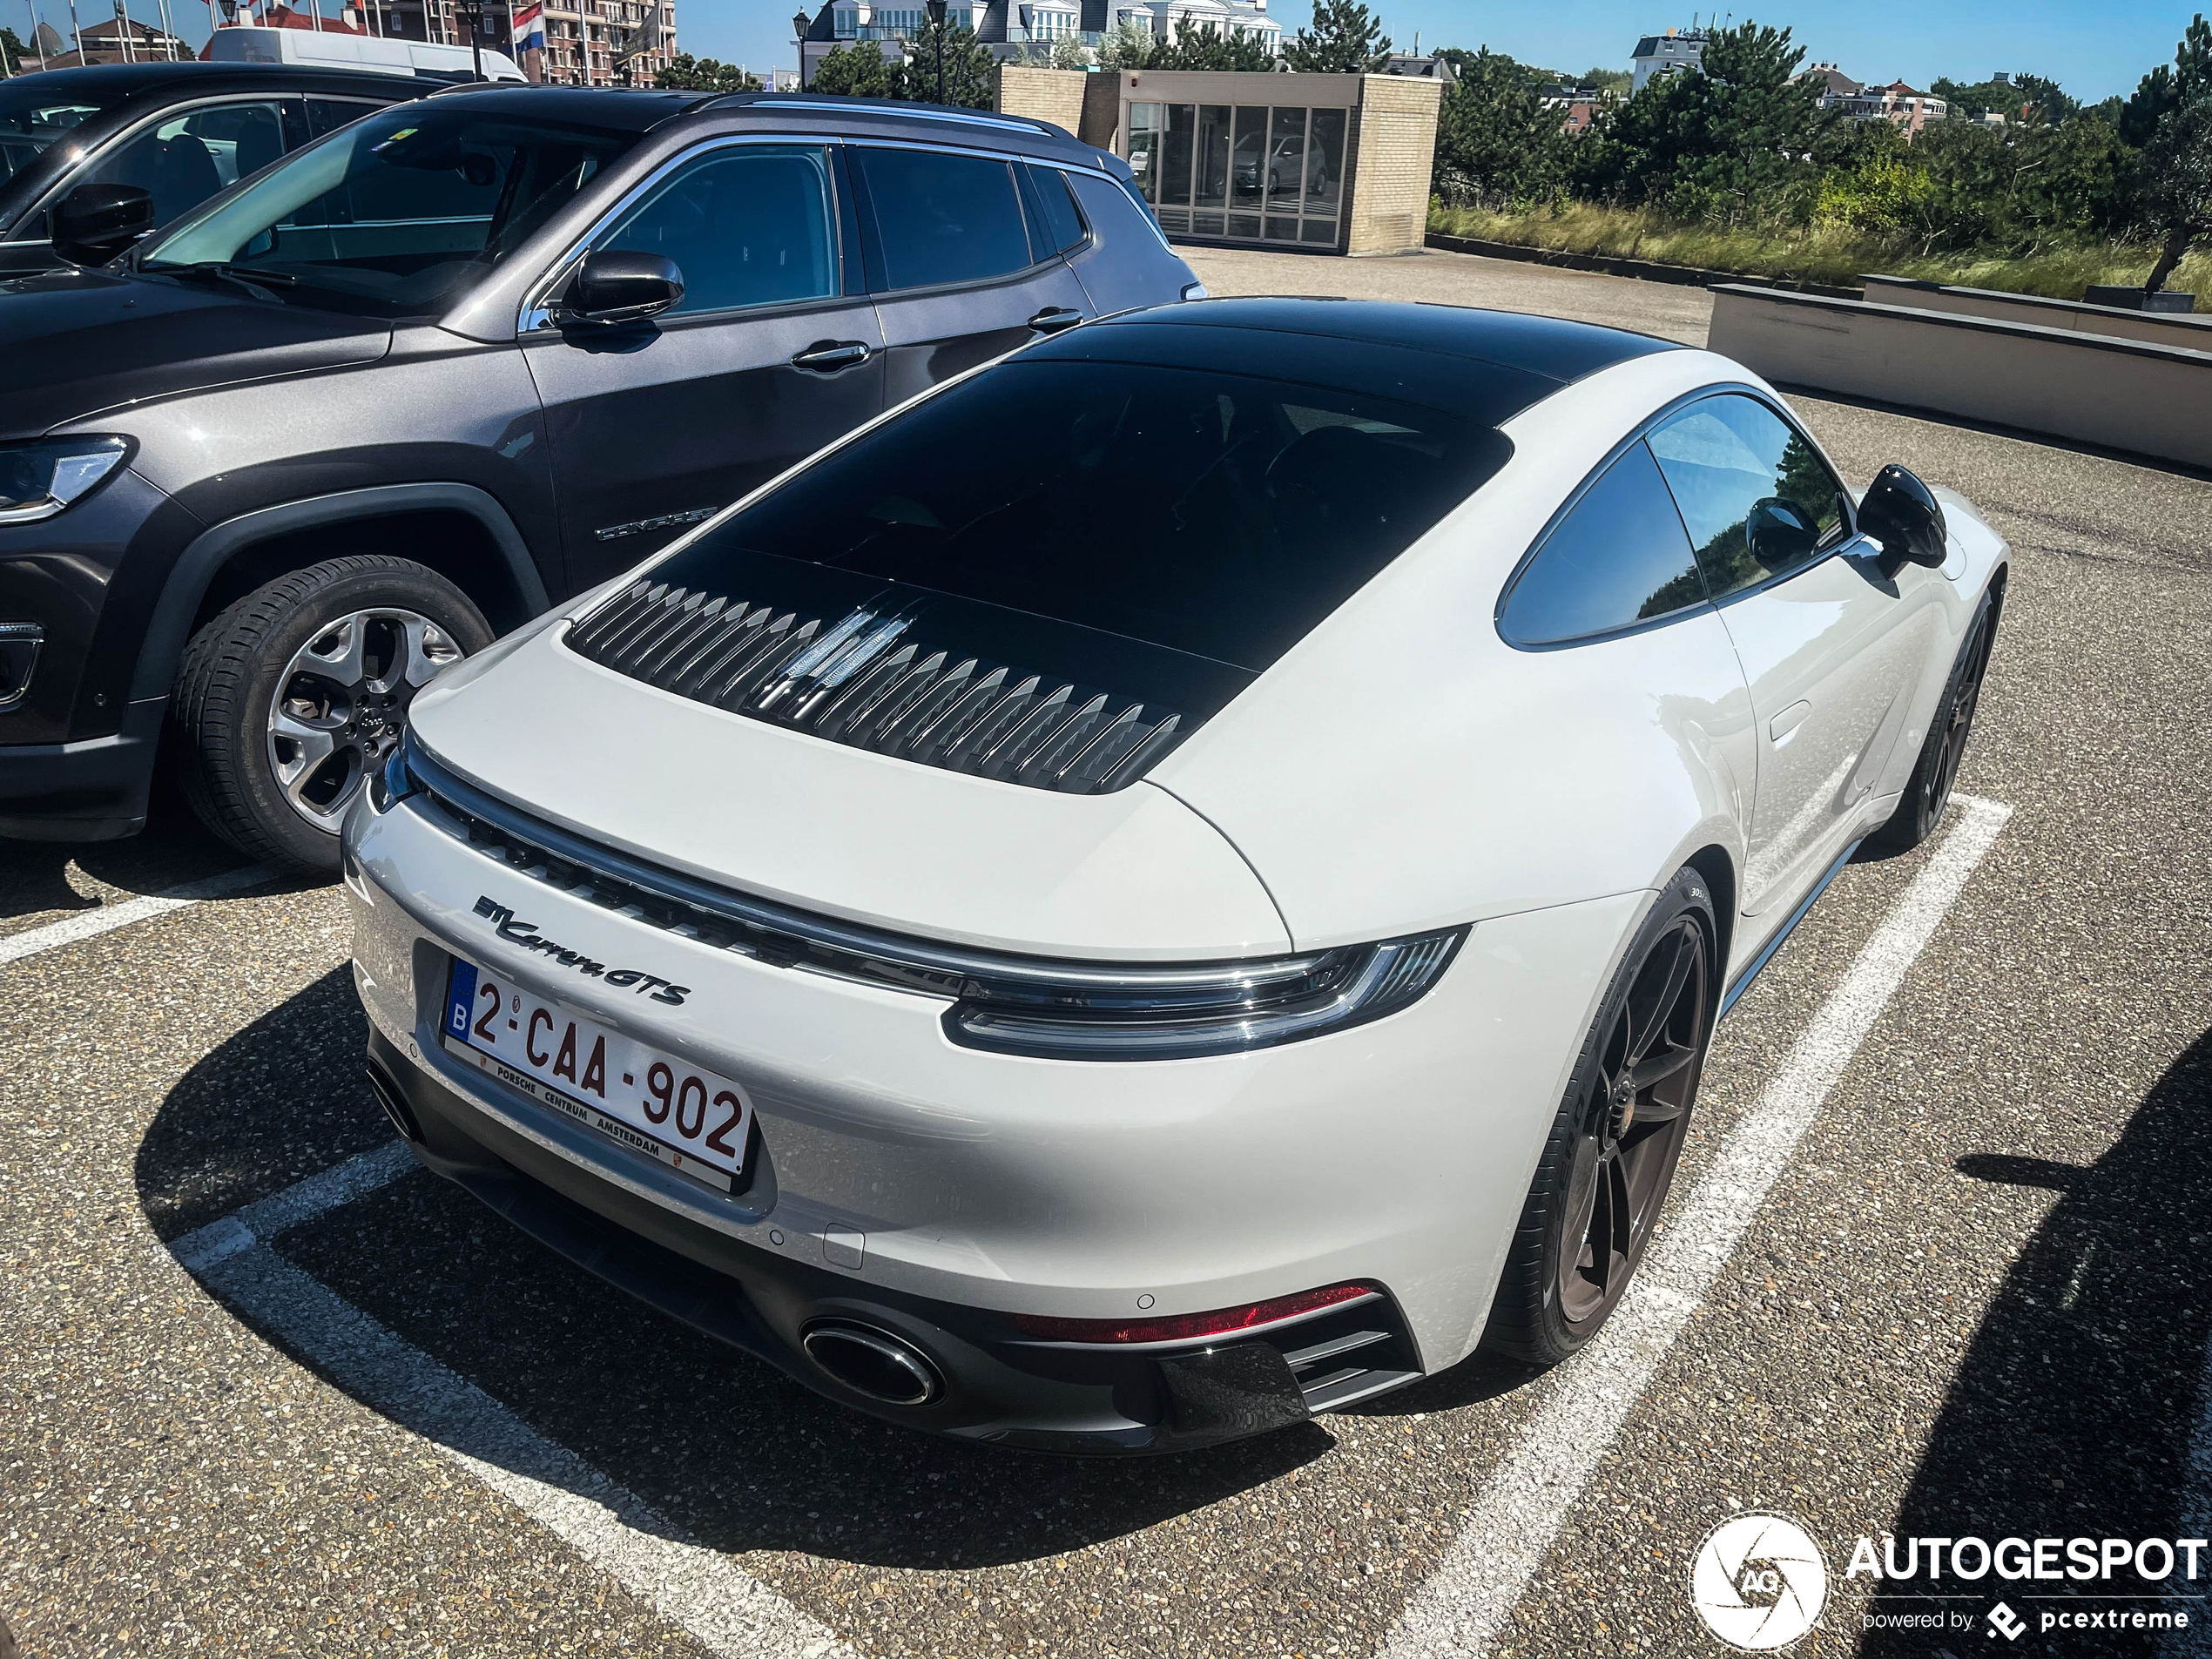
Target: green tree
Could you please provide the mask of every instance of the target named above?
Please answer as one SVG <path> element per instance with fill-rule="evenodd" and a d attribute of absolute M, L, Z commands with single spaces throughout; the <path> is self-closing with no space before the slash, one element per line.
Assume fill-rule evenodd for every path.
<path fill-rule="evenodd" d="M 1095 55 L 1100 66 L 1106 71 L 1141 70 L 1151 65 L 1160 48 L 1152 30 L 1143 24 L 1125 21 L 1104 34 Z"/>
<path fill-rule="evenodd" d="M 857 41 L 831 49 L 817 64 L 806 86 L 809 91 L 837 95 L 894 98 L 905 96 L 905 71 L 898 63 L 887 60 L 876 42 Z"/>
<path fill-rule="evenodd" d="M 2141 192 L 2146 219 L 2163 238 L 2161 252 L 2145 284 L 2146 293 L 2157 293 L 2197 237 L 2212 233 L 2212 86 L 2167 112 L 2141 156 Z"/>
<path fill-rule="evenodd" d="M 1151 59 L 1150 67 L 1165 70 L 1263 72 L 1275 69 L 1275 60 L 1258 37 L 1238 28 L 1226 32 L 1196 25 L 1188 17 L 1177 24 L 1175 38 Z"/>
<path fill-rule="evenodd" d="M 0 61 L 4 61 L 6 74 L 12 76 L 22 72 L 22 58 L 25 49 L 24 44 L 11 28 L 0 27 Z"/>
<path fill-rule="evenodd" d="M 1593 140 L 1576 145 L 1577 172 L 1583 187 L 1633 203 L 1657 204 L 1678 218 L 1735 224 L 1757 217 L 1810 218 L 1821 169 L 1844 138 L 1836 116 L 1817 107 L 1822 86 L 1797 78 L 1805 51 L 1791 44 L 1791 30 L 1749 23 L 1710 35 L 1698 67 L 1658 79 L 1607 114 Z"/>
<path fill-rule="evenodd" d="M 1314 0 L 1311 29 L 1300 29 L 1283 47 L 1283 59 L 1291 71 L 1305 72 L 1379 72 L 1386 68 L 1393 43 L 1382 34 L 1380 20 L 1357 0 Z"/>
<path fill-rule="evenodd" d="M 995 102 L 995 65 L 993 56 L 971 29 L 948 19 L 943 25 L 926 24 L 912 40 L 900 91 L 892 96 L 979 109 L 989 109 Z"/>
<path fill-rule="evenodd" d="M 690 53 L 679 53 L 656 73 L 655 87 L 664 90 L 688 90 L 715 92 L 743 92 L 762 91 L 762 81 L 738 65 L 725 64 L 712 58 L 696 58 Z"/>
<path fill-rule="evenodd" d="M 1625 98 L 1629 94 L 1633 83 L 1633 74 L 1629 71 L 1593 66 L 1576 78 L 1574 84 L 1576 87 Z"/>
<path fill-rule="evenodd" d="M 2199 13 L 2188 27 L 2177 48 L 2174 66 L 2158 65 L 2142 78 L 2135 93 L 2126 103 L 2119 124 L 2121 138 L 2138 149 L 2148 144 L 2167 113 L 2189 101 L 2212 83 L 2212 25 Z"/>
<path fill-rule="evenodd" d="M 1507 55 L 1490 53 L 1486 47 L 1471 57 L 1461 56 L 1457 82 L 1444 91 L 1439 114 L 1433 188 L 1447 204 L 1497 212 L 1558 195 L 1566 179 L 1568 144 L 1561 110 L 1545 107 L 1526 69 Z"/>

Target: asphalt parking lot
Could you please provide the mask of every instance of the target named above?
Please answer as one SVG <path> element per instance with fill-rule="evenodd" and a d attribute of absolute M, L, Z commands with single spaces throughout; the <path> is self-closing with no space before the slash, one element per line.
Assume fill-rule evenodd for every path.
<path fill-rule="evenodd" d="M 2014 545 L 2012 590 L 1952 819 L 1927 848 L 1850 867 L 1720 1030 L 1651 1283 L 1588 1355 L 1546 1376 L 1481 1360 L 1295 1432 L 1168 1460 L 1066 1463 L 925 1440 L 853 1416 L 609 1291 L 400 1161 L 360 1074 L 364 1038 L 337 892 L 254 879 L 172 808 L 145 839 L 103 847 L 0 846 L 0 1610 L 28 1654 L 700 1655 L 1441 1656 L 1720 1653 L 1691 1612 L 1684 1584 L 1699 1541 L 1738 1509 L 1786 1512 L 1824 1543 L 1835 1583 L 1803 1654 L 2150 1651 L 2143 1636 L 1867 1632 L 1870 1584 L 1843 1571 L 1858 1534 L 2202 1535 L 2212 1495 L 2206 1154 L 2212 1048 L 2212 482 L 1892 413 L 1799 398 L 1797 407 L 1853 479 L 1893 459 L 1976 500 Z M 1342 292 L 1543 310 L 1703 341 L 1703 293 L 1440 253 L 1372 262 L 1198 252 L 1190 260 L 1214 292 Z M 1979 1622 L 1995 1590 L 1958 1602 Z"/>

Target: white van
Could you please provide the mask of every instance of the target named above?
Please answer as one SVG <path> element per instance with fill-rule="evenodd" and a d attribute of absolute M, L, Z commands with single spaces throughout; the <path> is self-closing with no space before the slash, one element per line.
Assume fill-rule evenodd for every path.
<path fill-rule="evenodd" d="M 321 66 L 464 80 L 472 78 L 476 62 L 470 48 L 323 30 L 237 25 L 219 28 L 212 34 L 210 57 L 215 63 L 255 63 Z M 527 78 L 509 57 L 489 48 L 481 53 L 482 74 L 489 81 L 523 83 Z"/>

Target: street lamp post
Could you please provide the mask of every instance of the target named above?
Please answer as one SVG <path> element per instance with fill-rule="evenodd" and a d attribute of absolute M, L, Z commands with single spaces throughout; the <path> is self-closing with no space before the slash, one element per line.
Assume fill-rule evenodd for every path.
<path fill-rule="evenodd" d="M 792 19 L 799 53 L 799 89 L 804 91 L 806 84 L 805 43 L 811 20 L 808 13 L 802 10 L 795 13 Z"/>
<path fill-rule="evenodd" d="M 456 0 L 455 8 L 457 14 L 468 23 L 470 38 L 474 78 L 478 83 L 484 80 L 482 63 L 481 21 L 486 0 Z"/>
<path fill-rule="evenodd" d="M 935 38 L 935 101 L 941 105 L 945 102 L 945 91 L 943 58 L 944 37 L 948 9 L 947 0 L 926 0 L 926 8 Z"/>

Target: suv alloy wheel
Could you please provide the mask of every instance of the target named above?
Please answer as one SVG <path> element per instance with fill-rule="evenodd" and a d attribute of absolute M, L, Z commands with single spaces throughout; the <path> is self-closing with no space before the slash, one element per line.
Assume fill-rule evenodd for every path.
<path fill-rule="evenodd" d="M 199 631 L 185 651 L 171 707 L 172 747 L 185 794 L 206 826 L 247 855 L 317 875 L 336 872 L 342 819 L 364 780 L 395 745 L 413 697 L 439 669 L 489 644 L 492 632 L 474 604 L 448 580 L 412 561 L 382 556 L 337 558 L 279 577 L 232 604 Z"/>

